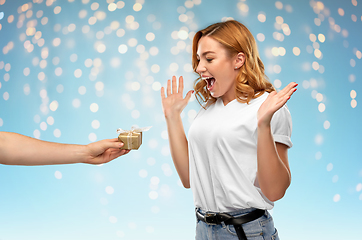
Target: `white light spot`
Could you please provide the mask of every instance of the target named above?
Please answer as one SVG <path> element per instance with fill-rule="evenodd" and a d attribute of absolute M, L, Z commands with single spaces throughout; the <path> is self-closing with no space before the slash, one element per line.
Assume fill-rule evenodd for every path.
<path fill-rule="evenodd" d="M 155 176 L 150 179 L 151 184 L 156 185 L 158 185 L 160 183 L 160 179 L 157 177 Z"/>
<path fill-rule="evenodd" d="M 148 172 L 146 170 L 142 169 L 139 171 L 139 176 L 142 178 L 146 178 L 148 174 Z"/>
<path fill-rule="evenodd" d="M 154 73 L 158 73 L 160 70 L 160 66 L 156 64 L 155 64 L 151 66 L 151 71 Z"/>
<path fill-rule="evenodd" d="M 156 214 L 160 212 L 160 208 L 157 206 L 152 206 L 151 208 L 151 212 Z"/>
<path fill-rule="evenodd" d="M 56 179 L 62 179 L 62 173 L 59 171 L 55 171 L 54 175 Z"/>
<path fill-rule="evenodd" d="M 162 146 L 161 153 L 163 156 L 169 156 L 170 152 L 170 150 L 168 146 L 164 146 L 163 148 Z"/>
<path fill-rule="evenodd" d="M 82 95 L 84 95 L 86 92 L 86 87 L 84 86 L 80 86 L 78 89 L 78 93 Z"/>
<path fill-rule="evenodd" d="M 156 161 L 153 157 L 151 157 L 147 159 L 147 164 L 151 166 L 155 165 Z"/>
<path fill-rule="evenodd" d="M 316 98 L 317 101 L 320 102 L 323 100 L 323 94 L 319 93 L 317 93 Z"/>
<path fill-rule="evenodd" d="M 152 56 L 156 56 L 157 55 L 159 51 L 157 47 L 151 47 L 149 51 L 149 52 Z"/>
<path fill-rule="evenodd" d="M 169 71 L 176 72 L 177 71 L 179 67 L 177 63 L 171 63 L 169 69 L 171 70 Z"/>
<path fill-rule="evenodd" d="M 318 145 L 322 144 L 323 140 L 323 136 L 319 134 L 318 133 L 315 137 L 315 143 Z"/>
<path fill-rule="evenodd" d="M 71 54 L 70 59 L 71 62 L 76 62 L 78 57 L 77 54 L 73 53 L 75 54 Z"/>
<path fill-rule="evenodd" d="M 156 139 L 151 139 L 148 144 L 150 145 L 148 146 L 152 149 L 156 148 L 158 145 L 158 143 Z"/>
<path fill-rule="evenodd" d="M 322 157 L 322 153 L 321 152 L 317 152 L 315 155 L 315 159 L 318 160 L 320 160 Z"/>
<path fill-rule="evenodd" d="M 132 222 L 131 221 L 128 225 L 129 228 L 134 230 L 134 229 L 138 228 L 137 227 L 136 223 Z"/>
<path fill-rule="evenodd" d="M 117 218 L 114 216 L 110 216 L 109 219 L 110 222 L 114 224 L 115 223 L 117 223 Z"/>
<path fill-rule="evenodd" d="M 334 175 L 332 179 L 332 182 L 335 183 L 337 182 L 339 178 L 338 175 Z"/>
<path fill-rule="evenodd" d="M 318 105 L 318 109 L 320 112 L 324 112 L 326 108 L 325 105 L 326 104 L 321 103 Z"/>
<path fill-rule="evenodd" d="M 323 125 L 323 126 L 325 129 L 329 129 L 330 127 L 330 122 L 326 120 Z"/>
<path fill-rule="evenodd" d="M 93 120 L 91 124 L 92 128 L 97 129 L 100 127 L 100 122 L 97 120 Z"/>
<path fill-rule="evenodd" d="M 135 3 L 133 6 L 133 10 L 137 12 L 141 10 L 142 9 L 142 5 L 139 3 Z"/>
<path fill-rule="evenodd" d="M 180 30 L 177 34 L 178 38 L 183 39 L 181 40 L 186 40 L 188 37 L 188 32 L 184 30 Z"/>
<path fill-rule="evenodd" d="M 154 232 L 154 228 L 149 226 L 146 227 L 146 232 L 149 233 L 153 233 Z"/>
<path fill-rule="evenodd" d="M 294 47 L 293 49 L 293 53 L 295 56 L 299 56 L 301 51 L 300 50 L 298 47 Z"/>
<path fill-rule="evenodd" d="M 259 13 L 257 17 L 260 22 L 265 22 L 266 20 L 266 15 L 263 13 Z"/>
<path fill-rule="evenodd" d="M 24 93 L 25 95 L 29 95 L 30 93 L 30 88 L 29 84 L 25 84 L 23 88 Z M 0 84 L 0 89 L 1 87 L 1 82 Z"/>
<path fill-rule="evenodd" d="M 117 231 L 116 234 L 118 237 L 123 238 L 125 235 L 123 231 Z"/>
<path fill-rule="evenodd" d="M 72 102 L 72 106 L 75 108 L 79 108 L 81 105 L 81 101 L 80 100 L 76 98 L 76 100 L 75 98 Z"/>
<path fill-rule="evenodd" d="M 53 135 L 58 138 L 61 136 L 61 131 L 59 129 L 56 129 L 53 131 Z"/>
<path fill-rule="evenodd" d="M 335 202 L 339 202 L 341 198 L 342 197 L 338 194 L 336 194 L 333 198 L 334 203 Z"/>
<path fill-rule="evenodd" d="M 358 192 L 362 190 L 362 183 L 358 183 L 356 187 L 356 191 Z"/>
<path fill-rule="evenodd" d="M 279 74 L 281 71 L 281 66 L 279 65 L 274 65 L 273 68 L 274 73 Z"/>
<path fill-rule="evenodd" d="M 146 34 L 146 40 L 149 41 L 153 41 L 155 38 L 155 34 L 151 32 L 150 32 Z"/>
<path fill-rule="evenodd" d="M 168 132 L 165 130 L 161 132 L 161 136 L 163 140 L 164 139 L 167 140 L 168 138 Z"/>
<path fill-rule="evenodd" d="M 47 124 L 45 122 L 41 122 L 40 125 L 40 129 L 44 131 L 47 129 Z"/>
<path fill-rule="evenodd" d="M 327 171 L 331 171 L 333 168 L 333 164 L 331 163 L 330 162 L 327 166 Z"/>
<path fill-rule="evenodd" d="M 274 83 L 273 81 L 275 88 L 279 89 L 282 85 L 282 83 L 279 79 L 275 79 L 277 80 L 274 80 Z"/>
<path fill-rule="evenodd" d="M 107 186 L 105 189 L 106 193 L 109 194 L 113 194 L 114 192 L 114 188 L 110 186 Z"/>
<path fill-rule="evenodd" d="M 56 111 L 59 105 L 57 101 L 55 101 L 55 100 L 51 102 L 49 106 L 49 109 L 52 111 Z"/>
<path fill-rule="evenodd" d="M 139 44 L 136 48 L 136 51 L 141 54 L 141 53 L 145 52 L 145 46 L 140 44 L 140 46 Z"/>
<path fill-rule="evenodd" d="M 139 82 L 133 82 L 131 86 L 132 90 L 134 91 L 138 91 L 139 90 L 141 85 L 140 84 Z"/>
<path fill-rule="evenodd" d="M 57 67 L 55 70 L 55 75 L 57 76 L 61 76 L 62 74 L 62 68 L 61 67 Z"/>
<path fill-rule="evenodd" d="M 37 129 L 33 131 L 33 135 L 35 139 L 36 138 L 39 139 L 40 137 L 40 131 Z"/>
<path fill-rule="evenodd" d="M 82 75 L 82 70 L 81 69 L 77 69 L 74 71 L 74 75 L 76 78 L 80 78 Z"/>
<path fill-rule="evenodd" d="M 112 2 L 112 4 L 111 2 L 108 6 L 108 10 L 111 12 L 115 11 L 117 8 L 117 4 L 116 4 Z"/>
<path fill-rule="evenodd" d="M 88 138 L 91 142 L 95 142 L 97 139 L 97 135 L 94 133 L 90 133 L 88 137 Z"/>
<path fill-rule="evenodd" d="M 258 38 L 256 39 L 260 42 L 263 42 L 265 39 L 265 35 L 262 33 L 258 33 L 256 37 Z"/>
<path fill-rule="evenodd" d="M 131 47 L 135 47 L 136 46 L 138 42 L 136 38 L 132 38 L 128 40 L 128 45 Z"/>
<path fill-rule="evenodd" d="M 357 102 L 354 98 L 351 102 L 351 107 L 354 108 L 357 106 Z"/>
<path fill-rule="evenodd" d="M 351 90 L 350 95 L 350 96 L 352 99 L 356 98 L 357 94 L 355 90 Z"/>
<path fill-rule="evenodd" d="M 118 47 L 118 51 L 122 54 L 126 53 L 128 49 L 127 45 L 123 44 L 122 44 Z"/>
<path fill-rule="evenodd" d="M 155 191 L 150 191 L 149 196 L 150 199 L 154 200 L 158 198 L 158 193 Z"/>
<path fill-rule="evenodd" d="M 92 59 L 86 59 L 84 63 L 85 66 L 89 68 L 90 67 L 94 64 L 93 63 Z"/>
<path fill-rule="evenodd" d="M 137 119 L 140 117 L 140 112 L 137 110 L 133 110 L 131 114 L 132 118 Z"/>
<path fill-rule="evenodd" d="M 107 205 L 108 204 L 108 200 L 106 198 L 102 198 L 101 197 L 100 202 L 102 205 Z"/>
<path fill-rule="evenodd" d="M 97 112 L 99 108 L 97 103 L 92 103 L 90 106 L 90 110 L 93 112 Z"/>
<path fill-rule="evenodd" d="M 121 60 L 117 57 L 115 57 L 110 60 L 110 65 L 114 68 L 116 68 L 120 66 L 121 64 Z"/>
<path fill-rule="evenodd" d="M 63 85 L 62 84 L 58 84 L 60 85 L 57 85 L 56 90 L 58 93 L 62 93 L 64 89 Z"/>
<path fill-rule="evenodd" d="M 154 82 L 152 85 L 152 89 L 155 91 L 159 91 L 160 90 L 162 86 L 160 82 Z"/>

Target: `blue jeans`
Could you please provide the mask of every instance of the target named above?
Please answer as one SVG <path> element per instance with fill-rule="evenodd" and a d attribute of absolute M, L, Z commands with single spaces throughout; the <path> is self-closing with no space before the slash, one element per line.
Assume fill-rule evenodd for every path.
<path fill-rule="evenodd" d="M 248 240 L 279 240 L 278 233 L 274 226 L 273 220 L 271 216 L 267 210 L 266 213 L 260 218 L 242 225 L 245 233 Z M 223 221 L 222 224 L 216 225 L 209 225 L 203 221 L 197 220 L 196 231 L 196 240 L 238 240 L 238 238 L 233 225 L 225 225 Z M 227 213 L 235 217 L 244 215 L 254 210 L 255 208 L 245 209 Z M 201 210 L 198 210 L 200 213 L 205 214 L 205 212 Z"/>

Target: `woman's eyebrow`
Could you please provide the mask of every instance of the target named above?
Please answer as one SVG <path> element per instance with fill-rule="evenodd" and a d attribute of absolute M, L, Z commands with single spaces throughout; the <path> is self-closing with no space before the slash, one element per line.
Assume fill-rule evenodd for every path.
<path fill-rule="evenodd" d="M 210 53 L 216 53 L 212 51 L 207 51 L 205 52 L 204 52 L 200 55 L 204 56 Z M 198 57 L 199 57 L 198 53 L 197 56 Z"/>

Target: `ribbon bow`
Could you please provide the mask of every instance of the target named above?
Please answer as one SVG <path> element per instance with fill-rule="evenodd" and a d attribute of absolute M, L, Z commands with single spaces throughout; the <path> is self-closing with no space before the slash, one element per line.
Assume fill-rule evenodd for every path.
<path fill-rule="evenodd" d="M 141 128 L 137 128 L 132 126 L 130 130 L 124 130 L 120 128 L 117 129 L 117 133 L 119 134 L 124 133 L 128 133 L 129 136 L 133 134 L 134 133 L 138 133 L 146 131 L 147 131 L 153 126 Z"/>

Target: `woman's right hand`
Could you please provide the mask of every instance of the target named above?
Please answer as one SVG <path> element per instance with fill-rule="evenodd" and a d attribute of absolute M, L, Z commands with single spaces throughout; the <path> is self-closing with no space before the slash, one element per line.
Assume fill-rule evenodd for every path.
<path fill-rule="evenodd" d="M 174 116 L 180 115 L 183 110 L 186 106 L 191 96 L 194 91 L 190 90 L 186 95 L 184 99 L 183 96 L 183 90 L 184 88 L 183 79 L 182 75 L 179 79 L 179 86 L 177 90 L 176 76 L 172 76 L 172 85 L 171 87 L 171 82 L 169 79 L 167 82 L 167 98 L 165 95 L 164 87 L 161 88 L 161 95 L 163 111 L 166 119 L 167 118 Z"/>

